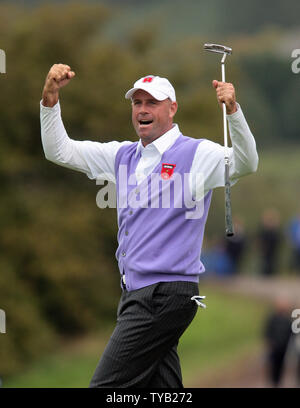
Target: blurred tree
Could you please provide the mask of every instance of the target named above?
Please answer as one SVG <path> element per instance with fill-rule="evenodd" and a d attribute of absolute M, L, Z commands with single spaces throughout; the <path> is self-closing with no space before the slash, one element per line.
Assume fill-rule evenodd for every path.
<path fill-rule="evenodd" d="M 54 347 L 55 333 L 67 335 L 94 329 L 114 318 L 119 278 L 113 258 L 114 249 L 113 245 L 108 257 L 101 247 L 107 251 L 107 242 L 115 241 L 116 221 L 112 213 L 99 211 L 90 196 L 96 197 L 96 190 L 83 181 L 83 175 L 76 175 L 78 179 L 65 169 L 59 168 L 45 160 L 40 139 L 39 106 L 44 79 L 51 65 L 58 62 L 68 63 L 76 70 L 87 69 L 85 94 L 94 89 L 93 78 L 100 78 L 108 91 L 109 86 L 103 79 L 109 70 L 95 65 L 92 69 L 88 70 L 89 62 L 93 63 L 92 56 L 96 54 L 95 43 L 99 43 L 100 31 L 108 16 L 107 9 L 97 5 L 70 4 L 61 6 L 58 13 L 55 5 L 30 10 L 5 6 L 0 7 L 1 46 L 7 53 L 7 75 L 1 77 L 0 112 L 0 177 L 2 184 L 0 207 L 0 267 L 1 271 L 0 292 L 1 307 L 7 312 L 8 335 L 1 337 L 1 356 L 0 375 L 10 374 L 21 368 L 25 362 Z M 66 112 L 67 122 L 74 112 L 74 106 L 81 101 L 84 84 L 64 93 L 70 108 Z M 89 114 L 81 126 L 81 138 L 89 138 Z M 95 116 L 98 92 L 94 94 L 89 95 Z M 77 129 L 76 116 L 69 130 Z M 108 58 L 118 59 L 112 51 Z M 86 245 L 88 236 L 91 241 Z M 108 46 L 102 48 L 108 51 Z"/>
<path fill-rule="evenodd" d="M 288 124 L 284 117 L 287 105 L 297 104 L 296 96 L 292 91 L 287 98 L 287 89 L 294 86 L 293 79 L 287 61 L 271 53 L 264 52 L 254 55 L 247 56 L 245 55 L 240 58 L 240 62 L 241 68 L 245 76 L 245 81 L 248 81 L 248 86 L 244 88 L 243 92 L 249 94 L 252 100 L 249 104 L 251 110 L 255 110 L 255 116 L 261 117 L 261 120 L 256 124 L 258 132 L 262 137 L 260 140 L 261 145 L 268 146 L 276 144 L 283 144 L 288 139 L 292 140 L 295 136 L 294 126 L 292 122 Z"/>

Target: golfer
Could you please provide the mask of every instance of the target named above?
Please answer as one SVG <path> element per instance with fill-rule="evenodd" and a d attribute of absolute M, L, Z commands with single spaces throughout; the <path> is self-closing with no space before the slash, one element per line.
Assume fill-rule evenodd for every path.
<path fill-rule="evenodd" d="M 194 139 L 183 135 L 173 120 L 178 107 L 174 88 L 166 78 L 148 75 L 138 80 L 125 96 L 131 103 L 133 125 L 139 141 L 112 142 L 106 143 L 73 140 L 69 138 L 62 122 L 58 91 L 73 79 L 75 74 L 68 65 L 57 64 L 52 66 L 46 78 L 41 101 L 41 135 L 44 152 L 47 159 L 62 166 L 83 172 L 92 180 L 106 179 L 116 184 L 118 211 L 118 248 L 116 254 L 120 271 L 122 293 L 117 312 L 117 324 L 96 368 L 89 387 L 183 387 L 181 371 L 177 348 L 180 337 L 192 321 L 198 308 L 197 303 L 199 275 L 205 271 L 200 259 L 203 236 L 213 188 L 224 186 L 224 147 L 207 139 Z M 241 108 L 236 102 L 234 85 L 213 80 L 219 105 L 225 102 L 232 144 L 229 150 L 231 184 L 235 183 L 240 177 L 256 171 L 258 163 L 255 141 L 245 119 Z M 167 186 L 173 191 L 178 180 L 187 180 L 186 185 L 176 191 L 176 196 L 171 194 L 170 205 L 163 205 L 162 200 Z M 138 199 L 152 184 L 156 174 L 160 182 L 155 184 L 156 190 L 146 200 Z M 199 208 L 191 208 L 191 202 L 202 204 Z"/>

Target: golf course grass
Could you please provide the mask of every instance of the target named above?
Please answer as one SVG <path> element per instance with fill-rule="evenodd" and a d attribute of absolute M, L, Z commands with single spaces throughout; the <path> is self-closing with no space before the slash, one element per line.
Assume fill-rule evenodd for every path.
<path fill-rule="evenodd" d="M 200 294 L 206 295 L 206 301 L 207 309 L 199 309 L 194 320 L 182 337 L 178 349 L 182 365 L 184 383 L 185 387 L 194 386 L 196 379 L 208 371 L 217 370 L 234 361 L 247 351 L 257 347 L 261 340 L 261 330 L 267 308 L 265 303 L 238 295 L 232 295 L 202 284 L 200 288 Z M 57 352 L 40 360 L 20 375 L 3 380 L 3 387 L 25 388 L 30 387 L 36 388 L 43 387 L 47 388 L 56 387 L 88 387 L 90 379 L 113 328 L 112 327 L 89 336 L 71 341 L 63 342 Z"/>

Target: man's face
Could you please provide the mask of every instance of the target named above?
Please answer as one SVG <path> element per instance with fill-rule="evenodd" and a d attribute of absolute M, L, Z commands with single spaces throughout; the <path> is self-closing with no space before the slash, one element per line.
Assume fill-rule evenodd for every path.
<path fill-rule="evenodd" d="M 132 122 L 137 134 L 141 139 L 144 146 L 152 142 L 172 128 L 173 118 L 177 110 L 177 102 L 172 102 L 169 98 L 162 101 L 158 101 L 147 92 L 143 90 L 137 90 L 132 97 Z"/>

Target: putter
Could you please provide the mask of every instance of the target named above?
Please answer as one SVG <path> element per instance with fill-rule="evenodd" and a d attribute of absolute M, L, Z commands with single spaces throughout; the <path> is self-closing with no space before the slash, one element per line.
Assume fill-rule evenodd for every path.
<path fill-rule="evenodd" d="M 230 192 L 229 169 L 229 164 L 228 141 L 227 129 L 226 110 L 226 106 L 224 101 L 222 105 L 223 109 L 223 117 L 224 139 L 225 155 L 224 159 L 225 163 L 225 222 L 226 236 L 230 237 L 234 235 L 232 219 L 231 202 Z M 204 44 L 204 50 L 207 51 L 223 54 L 221 62 L 222 76 L 222 82 L 225 82 L 225 62 L 226 56 L 232 54 L 232 49 L 226 46 L 217 44 Z"/>
<path fill-rule="evenodd" d="M 6 57 L 5 53 L 1 48 L 0 50 L 0 73 L 4 73 L 5 75 L 6 71 Z"/>

